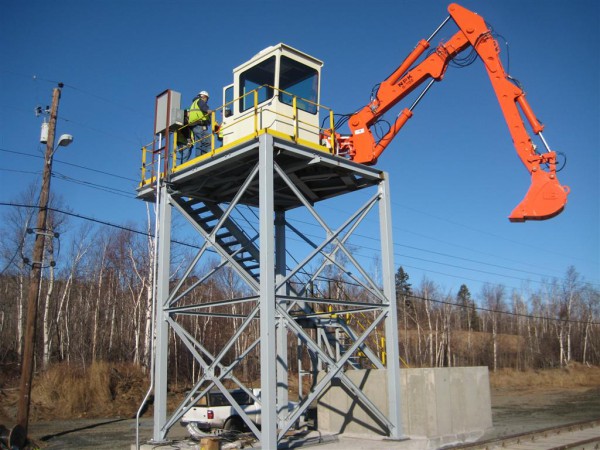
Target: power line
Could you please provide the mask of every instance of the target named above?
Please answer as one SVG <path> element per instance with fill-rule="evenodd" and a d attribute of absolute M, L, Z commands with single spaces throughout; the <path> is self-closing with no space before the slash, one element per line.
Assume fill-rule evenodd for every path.
<path fill-rule="evenodd" d="M 442 217 L 404 205 L 400 204 L 396 202 L 392 202 L 392 204 L 435 219 L 440 221 L 444 221 L 455 226 L 461 227 L 470 231 L 489 236 L 495 239 L 500 239 L 519 246 L 526 247 L 539 251 L 540 249 L 549 253 L 555 254 L 560 256 L 572 258 L 571 256 L 562 254 L 558 252 L 550 250 L 547 248 L 541 248 L 530 243 L 516 241 L 511 239 L 509 239 L 504 236 L 492 233 L 488 231 L 476 228 Z"/>
<path fill-rule="evenodd" d="M 136 198 L 128 191 L 120 190 L 115 188 L 109 187 L 83 180 L 76 179 L 54 171 L 52 176 L 66 181 L 71 182 L 110 193 L 128 198 Z"/>
<path fill-rule="evenodd" d="M 547 283 L 543 280 L 533 280 L 505 274 L 440 262 L 423 258 L 409 256 L 394 252 L 395 257 L 402 259 L 412 259 L 433 264 L 436 264 L 453 268 L 505 278 L 507 278 L 523 282 L 531 282 L 543 285 Z M 148 233 L 121 226 L 105 221 L 65 211 L 54 209 L 56 212 L 101 224 L 144 235 L 149 237 Z M 429 269 L 425 269 L 405 264 L 400 264 L 405 267 L 454 278 L 464 281 L 480 282 L 485 282 L 485 280 L 479 280 L 467 277 L 463 275 L 459 276 Z M 174 243 L 192 248 L 198 249 L 201 247 L 182 242 L 173 240 Z M 0 203 L 0 205 L 9 206 L 32 207 L 36 206 L 8 203 Z M 377 251 L 377 249 L 364 246 L 357 247 L 371 251 Z M 595 284 L 591 282 L 585 282 L 590 286 L 595 288 Z M 375 258 L 364 254 L 360 257 L 367 258 Z M 486 262 L 471 261 L 473 262 L 486 265 Z M 294 222 L 306 223 L 299 220 L 293 219 Z M 123 195 L 116 192 L 110 192 L 119 195 Z M 421 249 L 419 249 L 426 252 L 429 250 Z M 400 244 L 394 244 L 394 246 L 400 246 Z M 510 289 L 510 286 L 502 285 Z M 462 259 L 459 256 L 454 258 Z M 319 236 L 312 235 L 314 238 Z M 249 223 L 248 219 L 244 219 Z M 515 286 L 511 288 L 517 289 Z"/>
<path fill-rule="evenodd" d="M 421 248 L 408 246 L 394 243 L 394 246 L 402 246 L 429 253 L 438 254 L 441 256 L 446 256 L 452 258 L 504 269 L 510 270 L 542 277 L 551 277 L 546 273 L 542 274 L 525 269 L 517 269 L 472 259 L 445 254 Z M 437 216 L 411 208 L 393 201 L 391 204 L 404 208 L 429 216 L 437 220 L 444 221 L 482 234 L 489 235 L 495 238 L 505 240 L 513 244 L 539 249 L 529 244 L 522 243 L 472 227 Z M 410 233 L 424 238 L 471 251 L 495 258 L 499 258 L 508 261 L 522 265 L 527 265 L 527 263 L 499 256 L 449 242 L 409 230 L 403 230 L 393 225 L 394 230 Z M 549 252 L 565 257 L 578 259 L 586 261 L 580 258 L 572 257 L 555 252 Z M 328 208 L 337 211 L 348 213 L 342 209 L 328 206 Z M 444 264 L 432 260 L 422 259 L 424 261 L 439 264 Z M 588 284 L 595 286 L 599 286 L 597 282 L 588 282 Z M 458 266 L 458 268 L 469 270 L 477 270 L 468 268 Z M 503 274 L 492 273 L 504 277 L 511 277 Z M 524 281 L 532 281 L 521 278 L 512 277 Z M 368 236 L 362 236 L 366 239 L 375 239 Z M 554 277 L 558 277 L 562 275 L 554 275 Z M 401 256 L 396 253 L 395 256 Z M 310 224 L 316 226 L 316 224 Z"/>
<path fill-rule="evenodd" d="M 131 106 L 127 105 L 120 104 L 110 99 L 100 96 L 96 94 L 69 84 L 64 83 L 64 86 L 89 96 L 110 104 L 119 108 L 119 110 L 128 110 L 142 117 L 146 118 L 150 117 L 146 114 L 142 114 L 139 109 L 132 108 Z"/>
<path fill-rule="evenodd" d="M 132 199 L 136 198 L 131 192 L 100 184 L 91 182 L 86 180 L 82 180 L 75 178 L 53 171 L 51 175 L 56 178 L 64 181 L 82 185 L 92 189 L 103 191 L 112 194 Z M 104 175 L 109 176 L 136 183 L 138 181 L 133 179 L 103 171 L 59 160 L 53 160 L 56 162 L 69 166 L 75 167 Z M 1 148 L 0 151 L 10 153 L 37 158 L 43 158 L 43 156 Z M 39 176 L 39 172 L 24 171 L 13 169 L 0 169 L 7 172 L 30 174 Z"/>
<path fill-rule="evenodd" d="M 496 268 L 532 275 L 538 277 L 545 277 L 549 275 L 522 269 L 518 269 L 474 259 L 457 256 L 404 244 L 393 243 L 395 247 L 401 247 L 436 255 Z M 395 253 L 397 257 L 417 260 L 434 264 L 438 264 L 459 269 L 466 270 L 513 279 L 523 282 L 530 282 L 543 283 L 543 281 L 532 280 L 523 278 L 518 276 L 509 275 L 456 265 L 444 263 L 429 259 Z M 90 188 L 100 190 L 111 194 L 123 196 L 127 198 L 136 198 L 125 191 L 116 189 L 111 187 L 73 178 L 60 174 L 60 178 L 65 181 L 83 185 Z M 63 161 L 57 160 L 60 163 L 118 178 L 129 181 L 136 182 L 137 180 L 74 164 Z M 470 230 L 481 231 L 461 224 L 426 213 L 422 213 L 429 215 L 438 220 L 444 220 L 450 223 L 465 227 Z M 41 158 L 41 156 L 0 148 L 0 151 L 3 151 L 32 157 Z M 467 279 L 463 276 L 459 277 L 427 269 L 415 268 L 418 270 L 422 270 L 456 278 Z M 293 221 L 317 227 L 319 225 L 297 219 L 292 219 Z M 366 236 L 358 233 L 354 233 L 355 236 L 365 239 L 372 240 L 376 240 L 371 236 Z M 358 247 L 372 251 L 378 251 L 376 249 L 362 245 Z M 421 212 L 413 208 L 409 208 L 403 205 L 397 205 L 417 212 Z M 480 280 L 469 279 L 472 281 L 480 282 Z M 341 210 L 338 208 L 329 208 L 335 210 Z M 491 233 L 486 233 L 492 236 L 497 236 Z M 422 235 L 429 239 L 434 239 L 427 236 Z"/>
<path fill-rule="evenodd" d="M 23 246 L 25 242 L 25 233 L 23 233 L 21 237 L 20 242 L 15 250 L 15 251 L 9 262 L 6 265 L 0 272 L 0 276 L 4 274 L 7 269 L 9 268 L 16 258 L 19 253 L 21 253 Z"/>
<path fill-rule="evenodd" d="M 566 319 L 547 317 L 521 313 L 491 309 L 473 305 L 464 305 L 447 301 L 417 296 L 411 294 L 406 296 L 408 297 L 424 301 L 429 301 L 435 303 L 462 308 L 474 309 L 474 310 L 518 317 L 541 320 L 545 320 L 559 322 L 582 324 L 600 325 L 600 322 L 584 321 L 580 320 Z"/>
<path fill-rule="evenodd" d="M 479 306 L 471 305 L 464 305 L 442 300 L 423 297 L 410 294 L 408 297 L 415 299 L 462 308 L 471 308 L 480 311 L 526 318 L 541 320 L 559 321 L 561 322 L 583 324 L 600 325 L 600 322 L 591 322 L 578 320 L 554 318 L 506 311 L 496 310 Z M 154 234 L 138 230 L 80 214 L 73 213 L 55 208 L 48 207 L 48 210 L 107 226 L 130 232 L 148 237 L 154 237 Z M 29 205 L 4 202 L 0 202 L 1 206 L 9 206 L 31 208 L 39 208 L 35 205 Z M 202 248 L 196 245 L 174 240 L 172 240 L 173 243 L 196 249 Z M 350 282 L 344 282 L 344 284 L 358 286 L 360 285 Z M 333 281 L 326 278 L 321 278 L 326 281 Z"/>
<path fill-rule="evenodd" d="M 428 263 L 441 265 L 446 267 L 481 273 L 516 280 L 523 282 L 534 282 L 542 285 L 547 282 L 543 280 L 534 280 L 506 274 L 441 262 L 430 259 L 407 255 L 394 251 L 394 256 L 401 259 L 413 259 Z M 542 278 L 549 275 L 530 271 L 517 269 L 476 260 L 447 254 L 421 248 L 394 243 L 394 247 L 404 247 L 424 252 L 483 265 L 534 275 Z M 401 264 L 406 267 L 411 267 L 415 269 L 463 280 L 467 280 L 477 282 L 483 282 L 485 281 L 466 277 L 462 275 L 458 276 L 429 269 L 425 269 L 413 266 Z M 312 226 L 321 229 L 318 224 L 305 221 L 298 219 L 287 219 L 288 221 Z M 351 244 L 359 249 L 368 250 L 377 253 L 379 249 L 362 245 Z M 355 232 L 354 236 L 376 241 L 376 239 L 370 236 L 366 236 Z M 306 236 L 317 238 L 321 237 L 314 234 L 305 233 Z M 366 258 L 376 259 L 376 257 L 360 254 L 361 257 Z M 593 282 L 585 282 L 590 285 L 595 286 Z M 511 288 L 517 289 L 515 286 Z M 250 222 L 246 219 L 249 224 Z"/>
<path fill-rule="evenodd" d="M 39 171 L 26 171 L 22 170 L 10 169 L 0 168 L 0 171 L 8 172 L 13 173 L 21 173 L 23 174 L 34 175 L 38 176 L 42 173 Z"/>
<path fill-rule="evenodd" d="M 116 224 L 102 220 L 87 216 L 62 210 L 57 208 L 48 207 L 47 209 L 58 213 L 77 218 L 84 220 L 118 229 L 147 237 L 154 237 L 154 234 L 128 227 Z M 38 208 L 37 205 L 20 204 L 8 202 L 0 202 L 0 206 L 10 206 L 28 208 Z M 202 248 L 199 246 L 171 239 L 171 242 L 180 245 L 196 249 Z"/>
<path fill-rule="evenodd" d="M 131 143 L 135 145 L 140 145 L 139 142 L 132 139 L 123 135 L 119 135 L 96 128 L 90 126 L 86 124 L 70 119 L 62 117 L 59 120 L 77 125 L 81 127 L 86 128 L 91 131 L 101 134 L 103 134 L 109 137 L 116 138 L 121 141 L 126 141 Z"/>
<path fill-rule="evenodd" d="M 84 185 L 88 187 L 100 190 L 117 195 L 124 196 L 128 198 L 134 198 L 127 192 L 109 187 L 77 179 L 61 174 L 57 174 L 62 180 Z M 404 247 L 448 257 L 491 266 L 511 270 L 517 270 L 510 268 L 480 261 L 455 256 L 442 253 L 401 244 L 394 244 L 394 246 Z M 447 265 L 452 267 L 480 272 L 493 275 L 497 275 L 515 279 L 522 281 L 527 281 L 522 278 L 484 271 L 476 269 L 471 269 L 459 266 L 450 265 L 422 258 L 408 256 L 395 253 L 398 256 L 438 264 Z M 64 164 L 70 165 L 88 170 L 105 174 L 132 181 L 136 180 L 123 177 L 94 169 L 89 168 L 64 162 Z M 38 157 L 37 155 L 33 155 L 26 153 L 9 150 L 0 148 L 0 151 L 5 151 L 29 156 Z M 296 222 L 315 226 L 317 225 L 297 219 L 292 219 Z M 356 236 L 361 237 L 365 239 L 374 240 L 374 238 L 355 233 Z M 377 250 L 366 246 L 359 246 L 362 248 L 373 251 Z M 541 274 L 525 271 L 534 275 L 541 276 Z"/>
<path fill-rule="evenodd" d="M 517 245 L 531 247 L 540 250 L 536 248 L 528 244 L 524 244 L 517 241 L 511 240 L 501 236 L 456 222 L 425 212 L 420 211 L 414 208 L 407 207 L 396 202 L 392 202 L 393 205 L 420 213 L 436 220 L 444 221 L 449 223 L 481 234 L 488 235 L 497 239 L 501 239 Z M 398 231 L 412 234 L 435 242 L 439 242 L 445 245 L 449 245 L 477 253 L 496 258 L 500 258 L 498 256 L 480 251 L 480 250 L 460 245 L 410 230 L 402 229 L 393 225 L 393 229 Z M 511 270 L 528 273 L 539 276 L 547 276 L 547 274 L 541 274 L 525 270 L 508 268 Z M 526 263 L 512 259 L 502 257 L 504 260 L 522 265 L 528 265 Z M 329 207 L 332 209 L 346 213 L 348 212 L 338 208 Z M 485 263 L 474 260 L 469 261 L 489 265 L 494 265 L 490 263 Z M 435 253 L 431 251 L 422 249 L 417 250 Z M 455 256 L 449 256 L 455 258 L 460 258 Z"/>
<path fill-rule="evenodd" d="M 403 247 L 409 249 L 420 251 L 436 255 L 460 260 L 477 264 L 479 264 L 517 272 L 543 277 L 548 275 L 526 270 L 517 269 L 501 265 L 486 262 L 469 258 L 462 257 L 440 252 L 403 244 L 393 243 L 394 247 Z M 422 261 L 435 263 L 463 269 L 480 271 L 476 269 L 469 269 L 459 266 L 455 266 L 426 259 L 395 253 L 395 255 L 413 259 L 417 259 Z M 371 236 L 363 235 L 359 233 L 354 233 L 355 236 L 368 240 L 377 241 L 377 239 Z M 296 219 L 292 219 L 296 222 L 317 227 L 319 225 Z M 365 246 L 361 246 L 359 247 L 374 251 L 377 251 L 377 249 Z M 497 273 L 483 272 L 486 273 L 496 275 L 501 275 Z M 523 279 L 518 277 L 512 277 L 523 281 Z"/>
<path fill-rule="evenodd" d="M 141 117 L 148 117 L 148 114 L 142 114 L 139 109 L 135 109 L 128 105 L 118 103 L 113 100 L 101 96 L 97 94 L 67 83 L 62 83 L 64 87 L 68 88 L 81 93 L 97 99 L 114 106 L 118 107 L 119 110 L 128 110 L 137 114 Z M 11 70 L 7 69 L 2 69 L 1 72 L 11 73 L 18 76 L 29 79 L 35 82 L 37 81 L 41 81 L 56 85 L 60 82 L 59 81 L 53 80 L 48 79 L 37 75 L 29 75 Z"/>
<path fill-rule="evenodd" d="M 137 183 L 139 180 L 131 178 L 100 170 L 68 162 L 60 160 L 55 158 L 54 161 L 62 164 L 70 166 L 105 175 Z M 38 158 L 43 159 L 43 156 L 19 151 L 0 148 L 0 151 L 10 153 L 16 154 L 24 156 Z"/>

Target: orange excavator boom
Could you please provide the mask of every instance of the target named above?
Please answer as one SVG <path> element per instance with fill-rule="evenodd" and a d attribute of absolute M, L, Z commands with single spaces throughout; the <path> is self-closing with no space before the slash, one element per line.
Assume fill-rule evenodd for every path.
<path fill-rule="evenodd" d="M 378 158 L 406 123 L 412 117 L 414 109 L 435 81 L 441 81 L 450 62 L 466 49 L 472 48 L 483 62 L 503 113 L 519 157 L 531 175 L 531 185 L 523 200 L 510 214 L 509 219 L 514 222 L 549 219 L 559 214 L 566 205 L 569 188 L 559 184 L 556 174 L 557 156 L 548 146 L 542 134 L 544 127 L 535 116 L 520 86 L 505 72 L 500 59 L 498 44 L 482 17 L 456 4 L 450 4 L 448 10 L 450 15 L 427 40 L 421 40 L 404 62 L 385 80 L 381 82 L 374 98 L 363 108 L 350 116 L 348 123 L 351 131 L 351 136 L 338 136 L 339 152 L 356 162 L 369 165 L 375 164 Z M 410 108 L 403 108 L 386 134 L 376 141 L 371 129 L 384 114 L 426 81 L 430 82 Z M 447 42 L 441 44 L 419 63 L 414 64 L 430 46 L 431 40 L 452 17 L 459 29 Z M 546 149 L 546 153 L 538 153 L 527 132 L 521 113 L 527 120 L 532 131 L 540 137 Z"/>

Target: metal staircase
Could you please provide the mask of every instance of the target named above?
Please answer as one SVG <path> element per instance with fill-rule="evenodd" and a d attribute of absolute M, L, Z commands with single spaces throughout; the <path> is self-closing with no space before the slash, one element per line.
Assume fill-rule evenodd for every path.
<path fill-rule="evenodd" d="M 232 220 L 228 216 L 223 220 L 226 211 L 219 204 L 190 197 L 173 197 L 187 214 L 203 231 L 206 237 L 212 235 L 212 243 L 220 248 L 236 262 L 239 268 L 251 276 L 254 280 L 258 281 L 260 277 L 259 264 L 259 250 L 252 239 Z"/>

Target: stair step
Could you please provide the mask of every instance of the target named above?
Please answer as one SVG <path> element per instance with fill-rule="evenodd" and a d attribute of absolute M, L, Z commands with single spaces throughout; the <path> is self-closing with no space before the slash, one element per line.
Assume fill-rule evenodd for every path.
<path fill-rule="evenodd" d="M 229 217 L 215 235 L 215 243 L 219 246 L 227 253 L 234 256 L 235 261 L 242 266 L 245 271 L 250 274 L 253 278 L 258 279 L 260 266 L 258 262 L 259 251 L 243 230 Z M 211 232 L 220 219 L 223 217 L 224 211 L 218 204 L 208 203 L 192 198 L 179 198 L 180 204 L 199 226 L 207 232 Z"/>

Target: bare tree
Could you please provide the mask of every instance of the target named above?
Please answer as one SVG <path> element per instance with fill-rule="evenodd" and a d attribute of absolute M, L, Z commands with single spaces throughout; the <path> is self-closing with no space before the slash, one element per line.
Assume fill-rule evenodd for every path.
<path fill-rule="evenodd" d="M 421 302 L 423 311 L 425 315 L 425 320 L 427 329 L 426 346 L 425 352 L 420 358 L 423 364 L 426 360 L 430 368 L 434 368 L 437 344 L 437 334 L 434 330 L 434 305 L 432 301 L 438 298 L 438 289 L 434 282 L 425 277 L 421 282 L 415 296 L 419 298 Z M 426 355 L 426 359 L 422 358 Z"/>
<path fill-rule="evenodd" d="M 26 239 L 29 235 L 28 230 L 33 226 L 36 208 L 25 207 L 12 207 L 6 211 L 1 222 L 2 239 L 0 239 L 0 257 L 2 262 L 0 266 L 3 274 L 11 275 L 10 279 L 15 285 L 14 297 L 4 299 L 1 305 L 2 311 L 5 315 L 12 317 L 11 323 L 15 325 L 14 335 L 15 339 L 11 346 L 20 360 L 22 349 L 24 326 L 24 311 L 26 288 L 28 282 L 29 270 L 26 258 L 31 256 L 32 239 Z M 15 204 L 28 205 L 35 205 L 36 192 L 40 191 L 39 187 L 32 183 L 28 186 L 26 190 L 15 199 Z"/>
<path fill-rule="evenodd" d="M 498 367 L 498 330 L 502 312 L 506 311 L 505 298 L 505 291 L 503 286 L 499 285 L 493 285 L 486 283 L 482 289 L 482 296 L 489 315 L 491 319 L 492 329 L 492 340 L 493 356 L 492 363 L 493 371 L 497 371 Z"/>
<path fill-rule="evenodd" d="M 58 336 L 62 321 L 65 315 L 65 306 L 70 295 L 72 287 L 77 277 L 80 264 L 87 252 L 91 244 L 89 237 L 91 226 L 84 225 L 75 239 L 71 241 L 71 247 L 69 253 L 65 259 L 68 263 L 64 271 L 66 275 L 66 281 L 62 275 L 63 284 L 59 297 L 55 320 L 49 326 L 48 339 L 44 341 L 44 368 L 48 365 L 50 358 L 53 340 L 53 336 Z"/>
<path fill-rule="evenodd" d="M 582 287 L 579 279 L 579 275 L 573 266 L 570 266 L 567 271 L 560 290 L 559 305 L 560 332 L 561 340 L 565 341 L 560 343 L 561 349 L 561 365 L 565 366 L 572 360 L 572 334 L 573 324 L 572 320 L 574 308 L 580 304 L 581 292 Z"/>
<path fill-rule="evenodd" d="M 590 358 L 588 349 L 591 347 L 590 343 L 593 342 L 594 329 L 597 338 L 599 334 L 598 331 L 597 321 L 600 316 L 600 292 L 588 285 L 583 291 L 582 296 L 583 309 L 582 307 L 584 326 L 582 348 L 582 357 L 581 362 L 584 364 L 588 364 Z"/>

